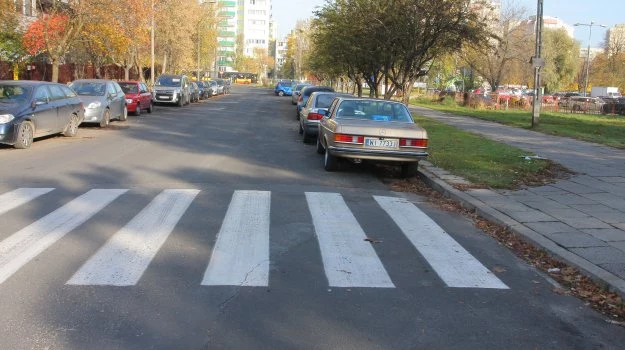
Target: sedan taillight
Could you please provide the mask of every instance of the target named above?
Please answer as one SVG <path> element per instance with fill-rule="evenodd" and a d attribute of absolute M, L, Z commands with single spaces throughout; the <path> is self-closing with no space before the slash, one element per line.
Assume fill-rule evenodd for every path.
<path fill-rule="evenodd" d="M 312 113 L 312 112 L 308 114 L 307 119 L 310 120 L 321 120 L 324 116 L 323 114 L 317 113 Z"/>
<path fill-rule="evenodd" d="M 408 147 L 423 148 L 427 148 L 428 146 L 428 140 L 426 139 L 403 139 L 403 138 L 399 140 L 399 143 L 400 147 Z"/>
<path fill-rule="evenodd" d="M 334 139 L 335 142 L 341 143 L 360 144 L 364 144 L 364 136 L 353 135 L 341 134 L 335 134 Z"/>

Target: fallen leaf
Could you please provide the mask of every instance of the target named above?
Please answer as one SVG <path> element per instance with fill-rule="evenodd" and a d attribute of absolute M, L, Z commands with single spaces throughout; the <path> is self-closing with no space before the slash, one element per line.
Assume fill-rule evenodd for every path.
<path fill-rule="evenodd" d="M 374 244 L 381 243 L 382 243 L 382 241 L 367 237 L 363 240 Z"/>

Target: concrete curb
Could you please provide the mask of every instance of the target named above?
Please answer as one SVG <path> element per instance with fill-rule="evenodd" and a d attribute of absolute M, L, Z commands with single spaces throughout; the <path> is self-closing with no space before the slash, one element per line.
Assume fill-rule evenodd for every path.
<path fill-rule="evenodd" d="M 558 245 L 554 242 L 504 214 L 494 209 L 483 202 L 457 189 L 443 180 L 439 178 L 429 170 L 427 165 L 420 164 L 418 176 L 429 186 L 446 197 L 456 201 L 460 202 L 463 207 L 476 211 L 477 214 L 489 221 L 505 227 L 530 243 L 545 250 L 555 258 L 582 271 L 592 279 L 601 285 L 625 298 L 625 280 L 624 280 Z"/>

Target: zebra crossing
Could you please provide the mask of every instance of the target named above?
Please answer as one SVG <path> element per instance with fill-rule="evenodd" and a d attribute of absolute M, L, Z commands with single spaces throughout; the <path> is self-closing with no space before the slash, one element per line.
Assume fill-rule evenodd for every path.
<path fill-rule="evenodd" d="M 133 286 L 137 284 L 152 261 L 201 192 L 195 189 L 165 189 L 156 195 L 143 209 L 137 208 L 137 213 L 88 258 L 65 283 L 70 286 Z M 206 257 L 207 266 L 200 286 L 212 286 L 266 287 L 270 285 L 271 260 L 270 255 L 272 191 L 234 190 L 210 255 Z M 331 192 L 304 192 L 302 197 L 308 208 L 320 254 L 320 261 L 329 287 L 346 288 L 397 288 L 373 245 L 362 243 L 368 237 L 342 194 Z M 415 248 L 414 252 L 421 255 L 447 287 L 460 288 L 509 289 L 503 282 L 414 204 L 403 198 L 376 195 L 371 198 L 380 208 L 379 215 L 388 217 Z M 23 228 L 3 238 L 0 242 L 0 286 L 27 264 L 33 262 L 37 257 L 79 226 L 88 225 L 90 218 L 133 190 L 127 189 L 91 189 Z M 33 203 L 43 196 L 54 195 L 55 188 L 19 188 L 0 195 L 0 220 L 17 208 Z"/>

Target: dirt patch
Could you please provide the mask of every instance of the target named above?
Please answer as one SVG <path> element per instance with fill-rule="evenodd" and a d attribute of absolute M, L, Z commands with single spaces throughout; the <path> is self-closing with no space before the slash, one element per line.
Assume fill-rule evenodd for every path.
<path fill-rule="evenodd" d="M 415 193 L 427 198 L 428 202 L 440 209 L 462 215 L 473 221 L 474 225 L 482 231 L 494 238 L 499 244 L 508 248 L 517 256 L 532 266 L 547 274 L 559 283 L 562 287 L 554 287 L 552 292 L 562 295 L 571 295 L 583 300 L 585 304 L 609 318 L 605 322 L 625 327 L 625 301 L 617 294 L 609 291 L 583 274 L 579 270 L 551 257 L 547 252 L 531 244 L 506 228 L 488 221 L 478 215 L 474 211 L 463 207 L 460 203 L 445 197 L 431 188 L 418 178 L 400 179 L 398 171 L 390 167 L 379 166 L 375 171 L 377 176 L 394 191 Z M 522 185 L 537 184 L 541 185 L 552 182 L 560 176 L 570 176 L 570 171 L 556 165 L 547 171 L 536 175 L 533 180 L 524 181 Z"/>
<path fill-rule="evenodd" d="M 518 189 L 526 187 L 534 187 L 541 186 L 556 182 L 558 180 L 571 178 L 570 177 L 576 173 L 563 166 L 548 160 L 548 166 L 533 174 L 528 174 L 515 182 L 511 189 Z"/>

